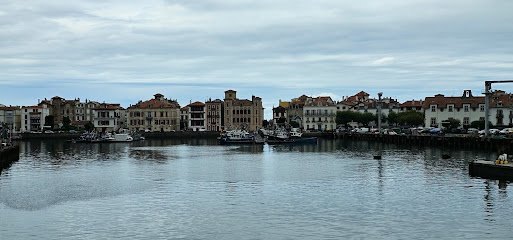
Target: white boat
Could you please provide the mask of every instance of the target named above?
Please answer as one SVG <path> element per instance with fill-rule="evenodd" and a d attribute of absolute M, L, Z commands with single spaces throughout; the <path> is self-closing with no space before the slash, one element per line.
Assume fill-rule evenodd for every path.
<path fill-rule="evenodd" d="M 290 138 L 301 138 L 303 133 L 301 132 L 300 131 L 298 128 L 292 128 L 289 134 L 290 136 Z"/>
<path fill-rule="evenodd" d="M 133 141 L 133 139 L 129 134 L 125 133 L 119 133 L 112 135 L 112 136 L 109 140 L 109 141 L 118 142 L 129 142 Z"/>

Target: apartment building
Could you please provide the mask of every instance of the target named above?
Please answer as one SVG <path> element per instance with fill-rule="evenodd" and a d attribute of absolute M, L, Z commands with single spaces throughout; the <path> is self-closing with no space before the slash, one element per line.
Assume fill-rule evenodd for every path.
<path fill-rule="evenodd" d="M 224 118 L 225 130 L 241 129 L 245 129 L 249 131 L 256 131 L 262 127 L 264 116 L 264 109 L 262 105 L 262 99 L 253 95 L 251 100 L 245 99 L 238 99 L 236 95 L 236 91 L 232 90 L 225 91 L 224 108 Z"/>
<path fill-rule="evenodd" d="M 180 106 L 176 100 L 168 100 L 161 94 L 155 94 L 153 99 L 145 101 L 139 101 L 138 103 L 127 108 L 127 113 L 128 117 L 127 121 L 129 130 L 134 131 L 141 131 L 164 132 L 175 131 L 180 130 Z"/>

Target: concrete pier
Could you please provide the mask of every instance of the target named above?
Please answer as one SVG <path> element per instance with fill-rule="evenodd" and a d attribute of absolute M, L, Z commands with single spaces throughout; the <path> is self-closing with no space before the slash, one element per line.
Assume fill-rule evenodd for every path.
<path fill-rule="evenodd" d="M 493 161 L 473 161 L 469 163 L 469 172 L 470 176 L 483 178 L 490 179 L 502 180 L 513 181 L 513 163 L 502 164 L 498 164 Z"/>
<path fill-rule="evenodd" d="M 20 150 L 18 145 L 16 145 L 12 146 L 4 147 L 0 148 L 0 172 L 4 169 L 9 167 L 12 163 L 18 161 L 19 159 L 19 154 Z"/>

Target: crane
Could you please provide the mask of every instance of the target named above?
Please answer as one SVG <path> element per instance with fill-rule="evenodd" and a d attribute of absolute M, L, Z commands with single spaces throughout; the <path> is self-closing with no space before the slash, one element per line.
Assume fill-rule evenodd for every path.
<path fill-rule="evenodd" d="M 513 80 L 493 80 L 491 81 L 485 81 L 485 93 L 484 91 L 485 97 L 485 137 L 488 137 L 489 135 L 489 97 L 492 93 L 491 92 L 491 85 L 494 83 L 513 83 Z"/>

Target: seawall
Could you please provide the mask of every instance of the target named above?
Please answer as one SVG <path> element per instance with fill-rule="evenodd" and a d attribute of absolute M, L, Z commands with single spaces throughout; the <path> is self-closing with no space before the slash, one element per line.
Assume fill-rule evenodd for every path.
<path fill-rule="evenodd" d="M 4 169 L 9 167 L 13 162 L 15 162 L 19 160 L 19 151 L 20 149 L 18 145 L 13 145 L 15 146 L 4 147 L 0 148 L 0 172 Z"/>

